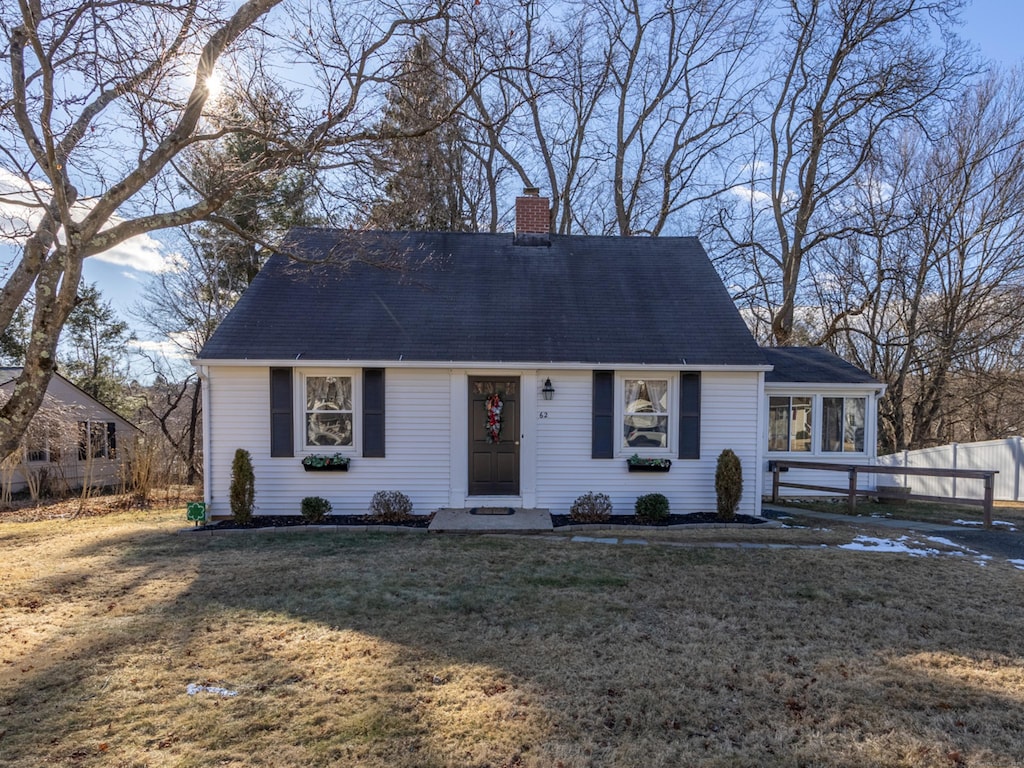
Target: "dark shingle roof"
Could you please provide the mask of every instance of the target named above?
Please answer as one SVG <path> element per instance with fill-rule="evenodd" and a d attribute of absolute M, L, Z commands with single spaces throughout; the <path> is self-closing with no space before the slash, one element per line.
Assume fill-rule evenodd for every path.
<path fill-rule="evenodd" d="M 817 347 L 781 347 L 779 348 L 765 348 L 763 352 L 769 363 L 774 366 L 774 370 L 766 374 L 766 383 L 815 383 L 838 384 L 880 384 L 877 380 L 865 372 L 825 349 Z"/>
<path fill-rule="evenodd" d="M 765 365 L 765 360 L 696 238 L 636 238 L 552 236 L 549 246 L 514 245 L 512 234 L 438 233 L 373 233 L 304 228 L 291 231 L 281 245 L 281 252 L 303 257 L 301 262 L 275 253 L 198 356 L 202 359 L 422 361 Z"/>

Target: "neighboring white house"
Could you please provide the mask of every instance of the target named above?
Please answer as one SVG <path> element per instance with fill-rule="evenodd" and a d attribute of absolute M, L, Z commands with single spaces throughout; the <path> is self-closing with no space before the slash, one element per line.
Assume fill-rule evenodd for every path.
<path fill-rule="evenodd" d="M 375 491 L 393 489 L 409 494 L 419 514 L 447 507 L 493 506 L 540 507 L 562 514 L 587 490 L 610 494 L 616 514 L 631 514 L 638 494 L 664 492 L 676 514 L 715 510 L 714 474 L 718 455 L 728 447 L 742 460 L 745 492 L 738 512 L 759 515 L 766 451 L 761 429 L 768 412 L 764 376 L 772 367 L 750 333 L 696 238 L 628 238 L 548 235 L 549 201 L 531 194 L 518 199 L 516 234 L 358 232 L 304 228 L 291 231 L 195 361 L 204 385 L 204 493 L 211 517 L 227 516 L 231 466 L 236 448 L 248 449 L 254 461 L 257 514 L 298 514 L 304 496 L 325 496 L 338 514 L 362 514 Z M 302 457 L 336 452 L 352 458 L 347 472 L 306 473 Z M 627 457 L 670 459 L 668 472 L 630 472 Z"/>
<path fill-rule="evenodd" d="M 138 428 L 56 372 L 51 379 L 43 405 L 27 432 L 22 449 L 7 459 L 0 468 L 0 486 L 10 494 L 27 489 L 30 483 L 48 483 L 57 488 L 80 488 L 85 482 L 98 487 L 116 484 L 120 479 L 121 465 L 124 452 L 138 433 Z M 19 367 L 0 368 L 0 392 L 9 391 L 22 371 Z"/>

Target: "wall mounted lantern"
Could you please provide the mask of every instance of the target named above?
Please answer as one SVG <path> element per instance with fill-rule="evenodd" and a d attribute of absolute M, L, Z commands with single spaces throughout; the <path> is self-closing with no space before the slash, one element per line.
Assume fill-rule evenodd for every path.
<path fill-rule="evenodd" d="M 544 383 L 541 391 L 544 400 L 548 401 L 552 400 L 555 391 L 550 378 L 547 378 Z"/>

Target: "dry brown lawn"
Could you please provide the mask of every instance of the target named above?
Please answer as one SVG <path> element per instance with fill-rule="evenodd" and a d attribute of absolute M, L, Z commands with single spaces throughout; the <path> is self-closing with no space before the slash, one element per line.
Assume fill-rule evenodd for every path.
<path fill-rule="evenodd" d="M 662 532 L 651 546 L 569 543 L 566 538 L 337 534 L 176 534 L 184 514 L 179 508 L 63 520 L 0 523 L 0 764 L 6 766 L 436 766 L 580 768 L 587 766 L 1018 766 L 1024 763 L 1023 573 L 1000 561 L 984 567 L 967 558 L 868 554 L 827 548 L 752 550 L 670 546 L 673 537 Z M 746 532 L 746 539 L 816 543 L 814 531 Z M 739 533 L 676 533 L 680 541 L 709 543 Z M 224 688 L 238 695 L 187 694 L 189 684 Z"/>

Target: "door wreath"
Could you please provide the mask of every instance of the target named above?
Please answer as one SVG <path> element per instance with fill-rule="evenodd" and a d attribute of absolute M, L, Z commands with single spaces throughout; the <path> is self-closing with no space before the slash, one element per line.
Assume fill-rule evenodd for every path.
<path fill-rule="evenodd" d="M 486 419 L 485 426 L 488 442 L 493 444 L 500 442 L 500 434 L 502 426 L 502 418 L 503 402 L 498 394 L 496 393 L 488 397 L 486 404 Z"/>

